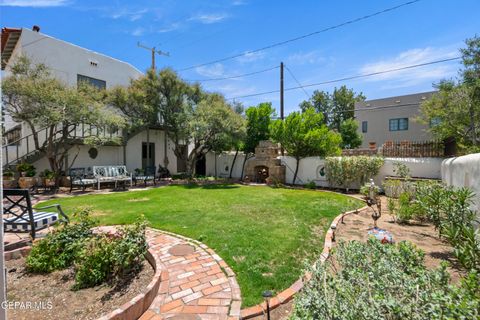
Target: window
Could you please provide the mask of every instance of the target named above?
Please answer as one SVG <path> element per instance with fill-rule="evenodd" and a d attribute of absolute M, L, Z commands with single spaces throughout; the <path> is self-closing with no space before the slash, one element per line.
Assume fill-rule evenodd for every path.
<path fill-rule="evenodd" d="M 20 144 L 21 134 L 21 127 L 19 126 L 16 127 L 9 130 L 4 134 L 5 144 L 11 144 L 18 145 Z"/>
<path fill-rule="evenodd" d="M 408 118 L 399 118 L 395 119 L 390 119 L 389 122 L 389 130 L 392 131 L 399 131 L 408 130 Z"/>
<path fill-rule="evenodd" d="M 368 129 L 368 122 L 366 121 L 362 121 L 362 133 L 366 133 Z"/>
<path fill-rule="evenodd" d="M 78 85 L 83 82 L 85 82 L 99 89 L 106 89 L 106 81 L 78 74 L 77 75 L 77 85 Z"/>

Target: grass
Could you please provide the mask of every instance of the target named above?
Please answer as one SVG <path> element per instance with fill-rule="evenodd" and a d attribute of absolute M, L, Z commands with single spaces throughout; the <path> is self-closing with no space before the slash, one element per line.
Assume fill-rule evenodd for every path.
<path fill-rule="evenodd" d="M 70 214 L 80 207 L 91 206 L 101 225 L 127 224 L 135 221 L 140 215 L 144 215 L 152 227 L 180 234 L 203 242 L 218 253 L 235 271 L 241 290 L 244 307 L 252 306 L 262 301 L 261 293 L 265 290 L 272 290 L 277 293 L 290 286 L 302 273 L 305 261 L 312 261 L 318 258 L 323 248 L 324 234 L 334 217 L 344 211 L 363 206 L 360 201 L 335 193 L 306 190 L 278 189 L 260 186 L 222 185 L 196 186 L 171 185 L 167 187 L 135 192 L 127 192 L 104 195 L 90 195 L 52 200 L 48 203 L 60 203 L 65 212 Z"/>

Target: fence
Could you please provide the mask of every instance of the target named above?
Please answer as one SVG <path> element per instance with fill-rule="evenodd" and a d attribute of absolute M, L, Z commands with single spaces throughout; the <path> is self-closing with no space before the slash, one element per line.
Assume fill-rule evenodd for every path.
<path fill-rule="evenodd" d="M 381 154 L 386 157 L 445 157 L 445 144 L 440 141 L 388 141 L 383 144 L 381 150 Z"/>
<path fill-rule="evenodd" d="M 343 149 L 342 152 L 342 156 L 358 156 L 360 155 L 373 156 L 377 155 L 378 151 L 378 149 L 376 148 L 360 148 L 358 149 Z"/>

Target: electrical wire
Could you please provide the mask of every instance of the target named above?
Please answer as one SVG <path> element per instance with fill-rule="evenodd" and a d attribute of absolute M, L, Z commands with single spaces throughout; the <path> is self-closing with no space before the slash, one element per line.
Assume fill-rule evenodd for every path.
<path fill-rule="evenodd" d="M 366 74 L 345 77 L 337 79 L 320 82 L 316 83 L 308 84 L 301 86 L 286 88 L 285 91 L 297 90 L 303 88 L 316 86 L 338 82 L 356 79 L 378 75 L 393 72 L 415 68 L 434 64 L 452 61 L 461 59 L 461 57 L 452 57 L 454 58 L 449 58 L 418 64 L 401 67 L 392 69 L 375 72 Z M 227 100 L 258 96 L 267 94 L 276 93 L 280 92 L 280 90 L 274 90 L 270 91 L 262 92 L 246 95 L 229 98 Z"/>
<path fill-rule="evenodd" d="M 296 82 L 298 85 L 303 91 L 309 100 L 311 97 L 306 90 L 294 75 L 292 71 L 287 67 L 289 66 L 284 65 L 285 67 L 292 77 Z"/>
<path fill-rule="evenodd" d="M 256 49 L 233 55 L 223 58 L 204 63 L 199 64 L 184 68 L 179 70 L 180 72 L 190 70 L 195 68 L 212 64 L 222 62 L 258 52 L 266 50 L 300 40 L 309 37 L 332 30 L 339 28 L 380 15 L 400 8 L 406 6 L 411 5 L 422 0 L 412 0 L 414 1 L 409 1 L 396 6 L 392 7 L 350 20 L 344 22 L 339 24 L 306 34 L 279 42 L 275 43 Z"/>
<path fill-rule="evenodd" d="M 215 81 L 231 79 L 239 78 L 249 76 L 266 72 L 279 68 L 279 66 L 275 66 L 273 67 L 257 71 L 244 74 L 226 77 L 216 78 L 203 79 L 191 80 L 186 80 L 184 81 L 193 82 L 202 82 Z"/>

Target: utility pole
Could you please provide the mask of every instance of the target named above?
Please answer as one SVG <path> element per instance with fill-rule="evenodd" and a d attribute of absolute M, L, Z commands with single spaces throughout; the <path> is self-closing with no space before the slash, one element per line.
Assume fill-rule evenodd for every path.
<path fill-rule="evenodd" d="M 280 115 L 282 122 L 284 119 L 284 66 L 283 62 L 281 62 L 280 67 Z"/>
<path fill-rule="evenodd" d="M 145 49 L 151 52 L 151 69 L 154 73 L 156 69 L 155 64 L 155 54 L 166 56 L 170 56 L 168 52 L 164 52 L 160 50 L 157 50 L 156 47 L 148 47 L 144 45 L 143 45 L 139 42 L 137 42 L 137 46 L 141 48 Z M 150 164 L 150 143 L 149 128 L 149 124 L 147 124 L 146 132 L 147 134 L 146 157 L 146 167 L 150 167 L 155 165 L 154 164 Z M 165 129 L 164 132 L 164 163 L 166 167 L 168 166 L 167 145 L 167 137 Z"/>
<path fill-rule="evenodd" d="M 280 117 L 283 122 L 284 120 L 284 65 L 282 61 L 280 64 Z M 284 149 L 282 145 L 281 147 L 281 153 L 283 157 L 284 155 Z"/>

